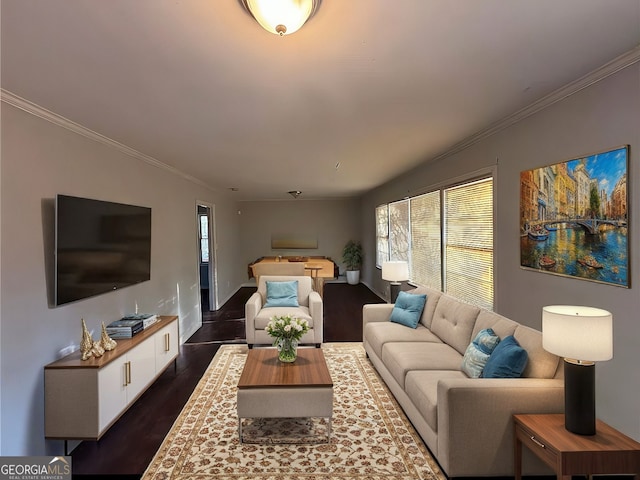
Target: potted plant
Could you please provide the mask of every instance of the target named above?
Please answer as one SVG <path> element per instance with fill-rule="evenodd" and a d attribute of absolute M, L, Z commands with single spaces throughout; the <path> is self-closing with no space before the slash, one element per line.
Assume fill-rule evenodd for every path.
<path fill-rule="evenodd" d="M 360 243 L 349 240 L 343 250 L 343 262 L 346 267 L 346 272 L 347 282 L 352 285 L 359 284 L 360 268 L 362 264 L 363 256 L 363 251 Z"/>

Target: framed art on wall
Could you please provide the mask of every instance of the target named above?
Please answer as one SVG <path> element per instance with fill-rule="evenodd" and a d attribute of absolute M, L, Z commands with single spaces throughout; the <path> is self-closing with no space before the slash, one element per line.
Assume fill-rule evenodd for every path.
<path fill-rule="evenodd" d="M 521 172 L 520 177 L 520 261 L 523 268 L 626 287 L 630 287 L 628 228 L 629 213 L 628 196 L 628 168 L 629 146 L 622 146 L 614 149 L 547 166 Z"/>

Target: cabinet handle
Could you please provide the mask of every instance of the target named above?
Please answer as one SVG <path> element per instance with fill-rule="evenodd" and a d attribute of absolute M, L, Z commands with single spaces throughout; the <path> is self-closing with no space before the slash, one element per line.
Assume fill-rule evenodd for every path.
<path fill-rule="evenodd" d="M 128 362 L 126 362 L 123 364 L 124 370 L 124 381 L 123 385 L 125 388 L 128 384 Z"/>
<path fill-rule="evenodd" d="M 126 374 L 125 376 L 126 378 L 126 382 L 125 386 L 131 383 L 131 363 L 130 361 L 125 363 L 126 370 Z"/>
<path fill-rule="evenodd" d="M 544 449 L 545 448 L 546 448 L 545 444 L 544 444 L 538 440 L 533 436 L 530 437 L 533 442 L 540 447 Z"/>
<path fill-rule="evenodd" d="M 166 333 L 165 336 L 165 350 L 166 352 L 170 351 L 170 333 Z"/>

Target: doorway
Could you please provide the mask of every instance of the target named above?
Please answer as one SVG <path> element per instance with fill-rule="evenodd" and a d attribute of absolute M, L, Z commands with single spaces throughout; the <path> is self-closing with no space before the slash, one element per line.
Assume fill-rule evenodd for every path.
<path fill-rule="evenodd" d="M 197 218 L 199 253 L 199 276 L 202 312 L 214 311 L 218 309 L 217 300 L 217 278 L 215 236 L 215 229 L 214 206 L 202 202 L 197 202 Z"/>

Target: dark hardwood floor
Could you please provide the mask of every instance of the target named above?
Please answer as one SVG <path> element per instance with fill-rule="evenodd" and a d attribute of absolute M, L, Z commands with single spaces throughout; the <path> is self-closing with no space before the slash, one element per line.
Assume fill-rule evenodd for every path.
<path fill-rule="evenodd" d="M 244 316 L 244 305 L 252 294 L 256 291 L 256 287 L 241 287 L 233 296 L 222 308 L 216 311 L 209 311 L 207 290 L 203 290 L 201 296 L 203 299 L 202 309 L 203 315 L 203 326 L 197 331 L 187 340 L 186 344 L 194 344 L 211 342 L 220 343 L 230 343 L 243 342 L 245 339 Z"/>
<path fill-rule="evenodd" d="M 74 479 L 93 478 L 109 476 L 126 479 L 139 479 L 146 468 L 220 346 L 224 343 L 239 343 L 244 341 L 244 305 L 251 294 L 255 291 L 255 287 L 242 287 L 219 311 L 209 312 L 207 305 L 203 305 L 203 326 L 182 345 L 175 366 L 171 365 L 156 381 L 107 432 L 98 442 L 88 441 L 83 442 L 71 453 Z M 327 283 L 324 288 L 324 342 L 362 341 L 362 304 L 384 302 L 363 284 L 353 286 L 342 283 Z"/>
<path fill-rule="evenodd" d="M 323 289 L 324 329 L 324 342 L 362 342 L 362 308 L 363 304 L 384 303 L 384 301 L 363 284 L 353 285 L 342 283 L 326 283 Z"/>

